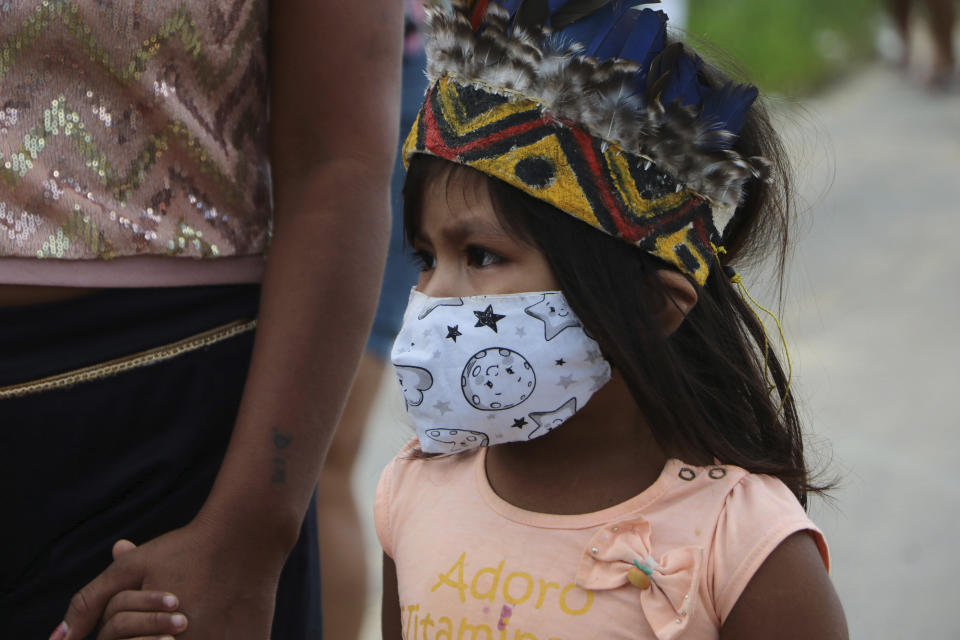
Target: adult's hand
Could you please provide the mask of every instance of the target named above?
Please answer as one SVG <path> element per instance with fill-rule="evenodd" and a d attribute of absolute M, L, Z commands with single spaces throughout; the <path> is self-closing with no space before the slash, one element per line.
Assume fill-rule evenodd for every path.
<path fill-rule="evenodd" d="M 65 626 L 59 627 L 50 640 L 81 640 L 94 630 L 112 596 L 120 592 L 134 589 L 161 590 L 178 595 L 181 610 L 190 621 L 188 629 L 177 636 L 178 640 L 217 640 L 222 639 L 269 640 L 277 584 L 284 560 L 283 555 L 250 548 L 249 537 L 231 535 L 199 518 L 186 526 L 160 536 L 136 548 L 124 552 L 102 573 L 78 592 L 71 601 L 65 619 Z"/>

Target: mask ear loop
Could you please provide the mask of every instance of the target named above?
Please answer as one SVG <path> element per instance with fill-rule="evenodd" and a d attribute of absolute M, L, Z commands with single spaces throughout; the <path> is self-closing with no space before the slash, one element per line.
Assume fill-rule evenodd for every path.
<path fill-rule="evenodd" d="M 727 253 L 725 247 L 711 244 L 715 258 L 732 284 L 736 286 L 742 298 L 749 302 L 748 306 L 762 328 L 764 340 L 764 377 L 768 387 L 768 395 L 775 390 L 776 386 L 770 378 L 769 365 L 769 355 L 770 345 L 764 322 L 754 307 L 762 311 L 771 317 L 776 324 L 783 348 L 788 369 L 787 379 L 784 391 L 776 415 L 777 420 L 782 413 L 787 399 L 790 393 L 792 378 L 792 363 L 781 323 L 776 315 L 762 305 L 752 297 L 746 287 L 741 276 L 735 272 L 733 268 L 722 264 L 719 257 Z"/>

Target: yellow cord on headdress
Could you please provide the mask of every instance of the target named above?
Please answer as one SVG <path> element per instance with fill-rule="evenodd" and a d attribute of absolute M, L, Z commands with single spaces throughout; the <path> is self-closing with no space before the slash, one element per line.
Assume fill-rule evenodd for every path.
<path fill-rule="evenodd" d="M 789 396 L 792 379 L 792 364 L 781 323 L 776 315 L 754 299 L 747 289 L 740 274 L 734 274 L 729 280 L 736 285 L 742 297 L 752 303 L 751 311 L 762 328 L 764 340 L 764 378 L 768 385 L 768 393 L 772 393 L 776 386 L 770 378 L 769 367 L 769 341 L 764 323 L 753 307 L 757 308 L 769 315 L 775 322 L 783 345 L 785 357 L 788 367 L 788 373 L 785 388 L 776 416 L 778 420 Z M 720 265 L 720 255 L 726 254 L 726 248 L 710 244 Z"/>

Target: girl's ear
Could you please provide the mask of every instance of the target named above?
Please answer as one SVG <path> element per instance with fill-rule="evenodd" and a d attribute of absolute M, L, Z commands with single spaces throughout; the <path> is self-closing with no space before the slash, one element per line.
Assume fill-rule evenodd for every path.
<path fill-rule="evenodd" d="M 657 269 L 657 275 L 664 287 L 666 297 L 654 312 L 654 316 L 663 330 L 665 336 L 670 336 L 677 330 L 689 312 L 699 300 L 696 288 L 682 273 L 669 269 Z"/>

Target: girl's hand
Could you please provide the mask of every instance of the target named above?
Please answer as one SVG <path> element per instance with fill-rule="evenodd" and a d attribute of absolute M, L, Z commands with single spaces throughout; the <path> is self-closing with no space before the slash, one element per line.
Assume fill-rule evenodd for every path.
<path fill-rule="evenodd" d="M 151 638 L 166 640 L 184 631 L 187 626 L 187 617 L 177 611 L 180 602 L 173 594 L 161 591 L 125 590 L 114 595 L 108 603 L 101 619 L 100 628 L 97 640 L 144 640 Z M 121 540 L 113 545 L 113 559 L 117 560 L 120 556 L 137 547 L 129 540 Z"/>
<path fill-rule="evenodd" d="M 124 638 L 123 633 L 142 633 L 138 624 L 161 626 L 166 622 L 176 624 L 175 613 L 167 611 L 137 612 L 146 614 L 129 616 L 122 609 L 141 603 L 128 592 L 176 594 L 183 612 L 189 617 L 189 624 L 174 630 L 167 627 L 161 635 L 146 636 L 154 639 L 172 633 L 181 633 L 177 640 L 269 640 L 276 588 L 285 554 L 265 554 L 263 541 L 250 542 L 249 538 L 196 519 L 185 527 L 164 534 L 136 548 L 129 545 L 104 572 L 74 596 L 63 623 L 50 640 L 79 640 L 86 637 L 101 620 L 114 624 L 100 638 Z M 110 602 L 116 603 L 115 609 L 107 609 Z"/>
<path fill-rule="evenodd" d="M 126 590 L 118 593 L 111 598 L 102 617 L 100 630 L 96 640 L 173 640 L 173 636 L 187 630 L 187 619 L 185 615 L 176 611 L 179 603 L 176 597 L 171 594 L 160 591 Z"/>

